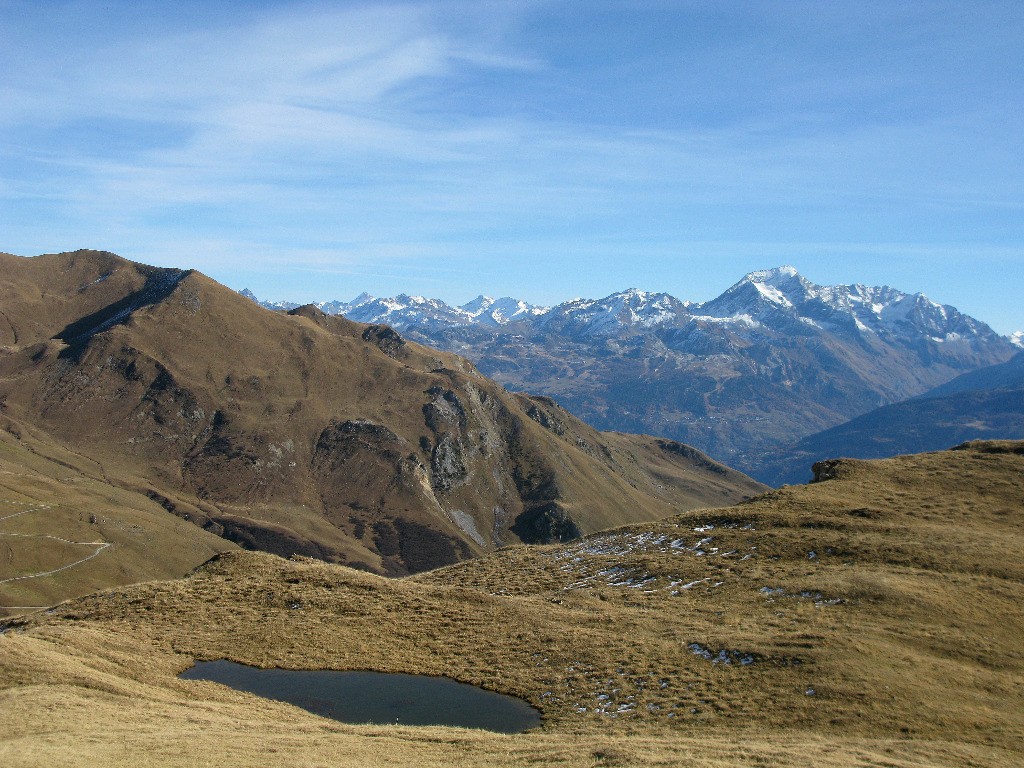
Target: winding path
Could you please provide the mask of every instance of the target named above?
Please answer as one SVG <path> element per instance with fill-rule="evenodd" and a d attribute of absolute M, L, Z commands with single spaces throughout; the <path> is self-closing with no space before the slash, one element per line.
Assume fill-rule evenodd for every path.
<path fill-rule="evenodd" d="M 0 580 L 0 585 L 12 582 L 49 576 L 79 565 L 94 558 L 107 548 L 113 546 L 113 542 L 85 542 L 73 541 L 56 536 L 43 534 L 25 534 L 0 532 L 0 536 L 24 538 L 39 538 L 55 540 L 71 545 L 92 546 L 97 548 L 90 555 L 73 562 L 52 570 L 4 579 Z M 0 522 L 32 512 L 49 509 L 51 505 L 41 504 L 32 504 L 29 508 L 0 518 Z M 0 501 L 0 504 L 31 504 L 28 502 Z M 36 606 L 0 606 L 0 608 L 24 608 Z"/>

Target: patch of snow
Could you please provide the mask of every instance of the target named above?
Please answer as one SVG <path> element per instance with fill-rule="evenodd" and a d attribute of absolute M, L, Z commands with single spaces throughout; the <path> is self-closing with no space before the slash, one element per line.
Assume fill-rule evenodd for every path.
<path fill-rule="evenodd" d="M 763 297 L 772 303 L 785 307 L 793 307 L 792 303 L 781 290 L 772 286 L 759 282 L 753 282 L 752 284 Z"/>
<path fill-rule="evenodd" d="M 747 274 L 745 278 L 748 282 L 761 283 L 780 277 L 799 277 L 799 273 L 797 269 L 789 264 L 774 268 L 754 271 Z"/>
<path fill-rule="evenodd" d="M 532 317 L 542 315 L 548 312 L 550 308 L 532 305 L 522 300 L 509 297 L 504 297 L 497 299 L 485 295 L 481 295 L 467 303 L 457 308 L 469 319 L 484 325 L 499 326 L 506 324 L 522 317 Z"/>
<path fill-rule="evenodd" d="M 832 606 L 842 604 L 845 600 L 838 598 L 826 598 L 819 592 L 813 592 L 806 590 L 796 593 L 786 593 L 782 587 L 770 587 L 764 586 L 757 591 L 766 596 L 778 596 L 786 598 L 812 600 L 816 607 Z"/>
<path fill-rule="evenodd" d="M 349 308 L 356 308 L 373 301 L 377 298 L 365 292 L 362 292 L 350 302 L 347 302 Z"/>
<path fill-rule="evenodd" d="M 731 324 L 744 325 L 752 328 L 761 326 L 761 323 L 753 318 L 749 313 L 741 313 L 723 317 L 707 315 L 692 315 L 691 320 L 722 325 L 727 325 Z"/>
<path fill-rule="evenodd" d="M 734 663 L 738 663 L 742 666 L 748 666 L 755 663 L 755 658 L 752 654 L 730 649 L 721 649 L 717 653 L 699 643 L 694 642 L 687 646 L 691 653 L 712 662 L 715 665 L 719 664 L 730 665 Z"/>

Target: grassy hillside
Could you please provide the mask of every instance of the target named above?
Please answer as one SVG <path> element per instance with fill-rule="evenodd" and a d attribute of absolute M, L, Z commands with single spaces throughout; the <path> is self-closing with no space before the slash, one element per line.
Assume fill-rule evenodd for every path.
<path fill-rule="evenodd" d="M 146 495 L 146 489 L 133 489 L 110 484 L 98 462 L 7 423 L 0 432 L 0 617 L 21 614 L 106 587 L 183 575 L 219 552 L 233 549 L 237 546 L 166 511 L 160 503 Z"/>
<path fill-rule="evenodd" d="M 509 394 L 461 358 L 410 343 L 387 327 L 360 325 L 306 306 L 287 314 L 268 311 L 195 271 L 149 268 L 106 253 L 86 251 L 25 259 L 0 257 L 7 276 L 0 287 L 7 324 L 0 333 L 0 411 L 9 427 L 90 457 L 115 487 L 141 490 L 175 516 L 244 547 L 283 555 L 301 554 L 395 576 L 465 559 L 514 542 L 556 541 L 611 526 L 660 517 L 692 507 L 733 502 L 763 490 L 763 486 L 671 441 L 600 434 L 545 399 Z"/>
<path fill-rule="evenodd" d="M 735 507 L 699 510 L 550 547 L 515 547 L 417 576 L 395 581 L 326 563 L 241 552 L 223 554 L 186 579 L 135 585 L 98 593 L 9 624 L 0 641 L 0 759 L 10 765 L 136 765 L 141 755 L 159 765 L 420 764 L 983 766 L 1021 765 L 1024 739 L 1024 614 L 1019 601 L 1024 573 L 1024 443 L 977 443 L 958 450 L 879 461 L 841 461 L 819 468 L 820 483 L 781 489 Z M 343 725 L 212 684 L 175 679 L 194 660 L 218 657 L 266 667 L 356 669 L 441 674 L 523 697 L 542 709 L 545 724 L 537 732 L 504 736 L 449 729 Z"/>

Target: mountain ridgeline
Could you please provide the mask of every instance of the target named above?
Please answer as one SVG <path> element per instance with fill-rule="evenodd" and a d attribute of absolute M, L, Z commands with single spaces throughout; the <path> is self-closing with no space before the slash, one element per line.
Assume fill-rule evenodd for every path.
<path fill-rule="evenodd" d="M 917 396 L 966 372 L 1006 361 L 1019 349 L 983 323 L 947 306 L 887 287 L 814 285 L 789 267 L 750 273 L 720 296 L 702 304 L 681 301 L 667 294 L 630 290 L 598 300 L 576 299 L 551 308 L 535 307 L 519 300 L 481 298 L 456 309 L 436 300 L 405 296 L 378 300 L 364 294 L 351 303 L 335 302 L 324 308 L 364 322 L 387 323 L 410 338 L 463 355 L 504 386 L 548 395 L 595 428 L 654 434 L 688 443 L 765 481 L 776 477 L 766 466 L 795 441 L 883 406 Z"/>
<path fill-rule="evenodd" d="M 660 517 L 683 509 L 737 501 L 763 489 L 758 483 L 670 440 L 596 432 L 546 398 L 510 394 L 461 357 L 419 346 L 387 326 L 360 324 L 307 305 L 285 313 L 269 312 L 195 271 L 147 267 L 102 252 L 84 251 L 29 258 L 1 255 L 0 425 L 28 446 L 54 443 L 99 463 L 104 481 L 143 493 L 180 518 L 242 546 L 283 555 L 302 554 L 395 576 L 462 560 L 510 543 L 563 541 L 610 526 Z"/>

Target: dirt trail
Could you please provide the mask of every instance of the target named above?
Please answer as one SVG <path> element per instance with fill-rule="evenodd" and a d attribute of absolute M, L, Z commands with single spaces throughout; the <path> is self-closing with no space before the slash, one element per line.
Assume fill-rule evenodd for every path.
<path fill-rule="evenodd" d="M 76 546 L 91 546 L 96 548 L 90 555 L 58 568 L 32 574 L 0 579 L 0 585 L 13 582 L 49 576 L 74 567 L 94 558 L 109 547 L 113 546 L 113 542 L 87 542 L 75 541 L 48 534 L 29 534 L 0 532 L 0 536 L 5 537 L 41 539 L 49 539 Z M 50 505 L 42 504 L 33 504 L 29 508 L 0 518 L 1 522 L 33 512 L 50 509 Z M 0 504 L 30 504 L 27 502 L 1 501 Z M 0 606 L 0 608 L 20 608 L 39 607 L 41 606 Z"/>

